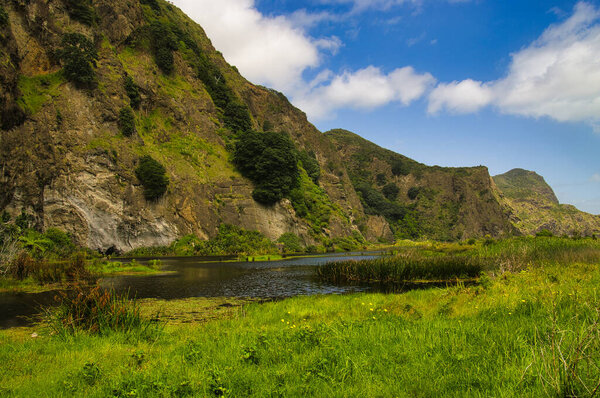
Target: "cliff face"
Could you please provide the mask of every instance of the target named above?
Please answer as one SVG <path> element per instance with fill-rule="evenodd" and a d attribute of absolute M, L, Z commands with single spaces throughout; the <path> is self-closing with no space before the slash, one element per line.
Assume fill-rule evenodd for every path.
<path fill-rule="evenodd" d="M 593 234 L 600 234 L 600 216 L 594 215 L 580 211 L 572 205 L 560 204 L 552 188 L 547 184 L 543 178 L 534 172 L 521 169 L 514 169 L 504 174 L 492 177 L 502 194 L 502 198 L 510 209 L 510 220 L 522 234 L 534 234 L 545 229 L 556 235 L 580 235 L 589 236 Z"/>
<path fill-rule="evenodd" d="M 372 214 L 385 215 L 398 235 L 414 238 L 421 236 L 436 239 L 453 240 L 487 235 L 498 236 L 511 234 L 515 232 L 508 220 L 507 211 L 500 199 L 497 190 L 486 167 L 454 168 L 430 167 L 380 147 L 350 132 L 342 130 L 335 130 L 325 133 L 337 144 L 337 149 L 347 165 L 356 189 L 362 192 L 367 212 Z M 387 204 L 380 196 L 387 196 Z"/>
<path fill-rule="evenodd" d="M 13 218 L 24 211 L 32 215 L 38 228 L 58 227 L 71 233 L 78 242 L 91 248 L 127 250 L 143 246 L 168 244 L 179 236 L 192 233 L 206 239 L 214 235 L 222 222 L 261 232 L 273 240 L 288 231 L 299 235 L 305 244 L 326 243 L 337 238 L 361 235 L 370 240 L 391 240 L 395 236 L 426 237 L 452 239 L 490 234 L 495 236 L 510 233 L 512 228 L 485 168 L 445 169 L 425 166 L 348 134 L 322 134 L 282 94 L 247 82 L 212 46 L 204 31 L 177 8 L 161 0 L 128 1 L 106 0 L 0 0 L 1 11 L 8 17 L 0 25 L 0 113 L 2 124 L 0 154 L 0 210 L 6 210 Z M 308 178 L 301 178 L 308 211 L 300 217 L 289 198 L 269 207 L 252 200 L 253 184 L 236 170 L 231 161 L 235 133 L 228 121 L 227 103 L 236 103 L 249 112 L 252 130 L 288 133 L 298 150 L 314 155 L 322 173 L 317 185 Z M 95 81 L 85 87 L 71 82 L 61 55 L 67 34 L 78 33 L 91 42 L 98 56 L 94 67 Z M 156 202 L 147 201 L 135 172 L 140 157 L 148 154 L 165 166 L 170 183 L 167 193 Z M 134 103 L 126 85 L 134 85 L 140 97 L 133 109 L 135 133 L 126 137 L 119 128 L 121 111 Z M 381 202 L 381 190 L 392 182 L 398 187 L 397 198 Z M 397 159 L 409 166 L 407 170 L 393 170 Z M 364 187 L 365 181 L 379 196 Z"/>

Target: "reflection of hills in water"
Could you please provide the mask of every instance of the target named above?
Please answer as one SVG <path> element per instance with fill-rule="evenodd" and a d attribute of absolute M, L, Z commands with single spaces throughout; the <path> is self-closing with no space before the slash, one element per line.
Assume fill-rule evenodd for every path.
<path fill-rule="evenodd" d="M 371 259 L 379 253 L 364 255 L 357 253 L 321 257 L 306 257 L 267 262 L 252 262 L 202 263 L 196 258 L 170 258 L 162 260 L 165 271 L 176 271 L 165 275 L 139 276 L 121 276 L 102 279 L 102 285 L 122 291 L 130 290 L 140 298 L 153 298 L 172 299 L 191 297 L 240 297 L 277 298 L 301 295 L 340 293 L 365 290 L 365 287 L 355 286 L 340 286 L 324 284 L 314 279 L 314 267 L 329 261 L 338 261 L 350 259 Z"/>

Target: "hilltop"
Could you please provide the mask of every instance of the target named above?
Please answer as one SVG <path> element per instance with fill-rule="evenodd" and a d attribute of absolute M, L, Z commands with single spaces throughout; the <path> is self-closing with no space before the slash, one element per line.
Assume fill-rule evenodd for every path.
<path fill-rule="evenodd" d="M 538 233 L 543 230 L 547 230 L 556 235 L 567 235 L 571 236 L 600 234 L 600 216 L 594 215 L 580 211 L 576 207 L 566 204 L 560 204 L 553 190 L 546 182 L 543 177 L 532 171 L 520 169 L 513 169 L 504 174 L 498 175 L 493 177 L 495 184 L 502 193 L 504 200 L 510 208 L 510 215 L 511 221 L 520 232 L 527 235 Z"/>

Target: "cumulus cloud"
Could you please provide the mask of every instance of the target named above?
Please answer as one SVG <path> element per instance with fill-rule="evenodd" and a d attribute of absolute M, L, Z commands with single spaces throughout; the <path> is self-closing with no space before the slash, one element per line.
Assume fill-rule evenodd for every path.
<path fill-rule="evenodd" d="M 460 82 L 456 81 L 451 83 L 441 83 L 430 93 L 428 111 L 431 113 L 435 113 L 444 108 L 454 113 L 467 113 L 476 111 L 482 107 L 490 104 L 493 98 L 493 93 L 492 89 L 481 82 L 474 81 L 469 79 Z"/>
<path fill-rule="evenodd" d="M 332 117 L 337 109 L 346 108 L 368 110 L 394 102 L 406 105 L 421 97 L 435 83 L 435 79 L 429 73 L 419 74 L 411 67 L 398 68 L 388 74 L 383 73 L 378 67 L 371 66 L 354 72 L 347 71 L 338 76 L 329 71 L 322 72 L 317 77 L 308 87 L 306 91 L 293 97 L 293 102 L 307 113 L 311 118 L 318 119 Z"/>
<path fill-rule="evenodd" d="M 494 105 L 503 112 L 533 117 L 549 117 L 559 121 L 585 121 L 596 124 L 600 117 L 600 17 L 600 11 L 588 3 L 580 2 L 575 7 L 572 15 L 562 23 L 550 26 L 537 40 L 521 50 L 512 54 L 512 60 L 506 77 L 496 81 L 486 82 L 467 80 L 461 82 L 443 83 L 434 89 L 429 98 L 429 112 L 434 113 L 444 109 L 454 112 L 473 112 L 487 105 Z"/>
<path fill-rule="evenodd" d="M 255 7 L 254 0 L 177 0 L 173 2 L 202 26 L 207 32 L 215 47 L 222 52 L 229 63 L 236 65 L 245 77 L 254 82 L 267 85 L 283 91 L 291 89 L 300 82 L 303 70 L 320 65 L 320 49 L 337 50 L 341 44 L 338 38 L 312 39 L 290 19 L 282 16 L 270 17 L 262 15 Z"/>

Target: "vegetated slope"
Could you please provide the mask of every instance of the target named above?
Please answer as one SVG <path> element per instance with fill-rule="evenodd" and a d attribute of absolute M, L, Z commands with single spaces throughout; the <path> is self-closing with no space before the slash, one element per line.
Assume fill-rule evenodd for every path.
<path fill-rule="evenodd" d="M 545 181 L 543 177 L 534 172 L 521 169 L 513 169 L 506 173 L 493 177 L 495 184 L 502 193 L 505 201 L 511 209 L 511 221 L 522 234 L 534 234 L 545 229 L 556 235 L 585 235 L 600 234 L 600 216 L 594 215 L 580 211 L 572 205 L 560 204 L 553 190 Z"/>
<path fill-rule="evenodd" d="M 490 177 L 486 167 L 454 168 L 430 167 L 398 154 L 380 147 L 350 132 L 343 130 L 333 130 L 326 133 L 336 144 L 337 150 L 346 164 L 355 189 L 360 193 L 364 208 L 368 214 L 376 214 L 386 218 L 397 237 L 411 238 L 424 237 L 435 239 L 452 240 L 487 235 L 497 236 L 512 234 L 514 230 L 507 217 L 507 210 L 502 203 L 495 185 Z"/>
<path fill-rule="evenodd" d="M 15 217 L 23 211 L 33 215 L 38 228 L 58 227 L 70 231 L 79 243 L 98 249 L 113 247 L 122 250 L 167 243 L 190 232 L 204 238 L 216 235 L 219 224 L 226 223 L 261 232 L 274 240 L 287 231 L 299 235 L 305 244 L 331 244 L 332 239 L 351 236 L 362 240 L 356 224 L 368 220 L 331 143 L 281 94 L 249 83 L 215 51 L 202 29 L 177 8 L 161 0 L 123 1 L 109 0 L 85 1 L 0 0 L 0 43 L 0 107 L 2 122 L 0 159 L 1 171 L 0 209 Z M 307 178 L 303 168 L 293 202 L 286 198 L 271 206 L 263 206 L 252 199 L 253 183 L 236 171 L 231 159 L 236 140 L 248 130 L 268 130 L 290 135 L 298 152 L 316 160 L 318 180 Z M 148 161 L 150 170 L 137 171 L 141 159 L 148 156 L 157 162 Z M 303 207 L 301 216 L 293 208 Z"/>

